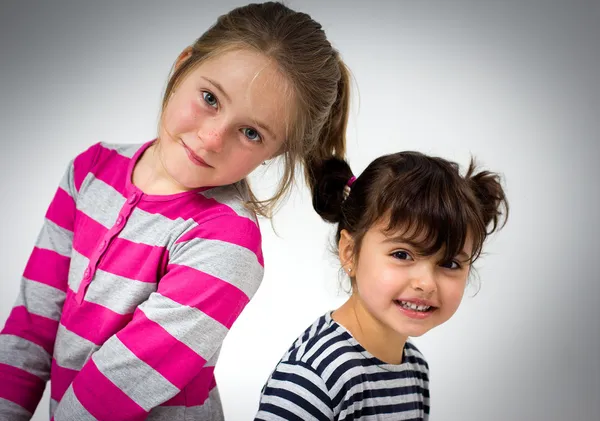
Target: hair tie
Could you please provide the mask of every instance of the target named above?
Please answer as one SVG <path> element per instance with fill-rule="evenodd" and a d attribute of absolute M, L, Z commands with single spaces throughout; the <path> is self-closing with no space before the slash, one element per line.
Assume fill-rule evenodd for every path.
<path fill-rule="evenodd" d="M 345 201 L 348 197 L 349 196 L 352 184 L 355 182 L 356 178 L 355 176 L 352 176 L 347 182 L 343 190 L 343 200 Z"/>

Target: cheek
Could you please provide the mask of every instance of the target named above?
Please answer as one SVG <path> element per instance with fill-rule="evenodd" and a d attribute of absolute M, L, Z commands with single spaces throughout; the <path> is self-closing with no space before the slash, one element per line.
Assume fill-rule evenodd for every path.
<path fill-rule="evenodd" d="M 464 295 L 465 288 L 465 284 L 459 281 L 455 280 L 449 280 L 446 285 L 441 288 L 441 297 L 445 312 L 447 312 L 450 318 L 456 311 L 460 305 L 461 302 Z"/>
<path fill-rule="evenodd" d="M 183 130 L 193 127 L 197 122 L 200 119 L 207 116 L 207 110 L 195 100 L 188 98 L 178 98 L 174 97 L 171 102 L 169 102 L 165 111 L 165 117 L 164 121 L 168 126 Z"/>

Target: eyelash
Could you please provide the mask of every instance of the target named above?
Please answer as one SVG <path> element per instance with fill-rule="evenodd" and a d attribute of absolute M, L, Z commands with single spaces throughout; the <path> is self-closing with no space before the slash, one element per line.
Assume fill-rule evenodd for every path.
<path fill-rule="evenodd" d="M 242 132 L 246 138 L 250 143 L 262 143 L 263 138 L 259 131 L 251 127 L 242 127 Z M 219 101 L 217 97 L 211 91 L 201 91 L 203 101 L 211 108 L 216 110 L 218 107 Z M 250 130 L 255 132 L 259 140 L 254 140 L 249 138 L 244 131 L 246 130 Z M 212 97 L 216 103 L 214 105 L 209 103 L 207 99 L 206 99 L 209 94 Z"/>
<path fill-rule="evenodd" d="M 441 263 L 440 266 L 446 269 L 453 270 L 459 270 L 462 268 L 461 264 L 457 261 L 455 260 L 451 260 L 453 261 Z M 400 254 L 404 254 L 410 258 L 410 260 L 414 260 L 410 253 L 404 250 L 400 250 L 393 252 L 391 255 L 395 258 L 399 260 L 409 260 L 407 259 L 401 259 L 397 256 Z M 443 266 L 448 264 L 448 263 L 456 265 L 456 267 L 449 267 Z"/>

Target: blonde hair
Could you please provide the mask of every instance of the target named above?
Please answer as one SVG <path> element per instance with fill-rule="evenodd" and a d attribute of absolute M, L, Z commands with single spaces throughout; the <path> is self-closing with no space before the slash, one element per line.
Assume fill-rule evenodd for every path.
<path fill-rule="evenodd" d="M 298 164 L 303 164 L 307 183 L 312 189 L 312 172 L 322 161 L 331 157 L 345 158 L 346 130 L 349 112 L 350 74 L 338 53 L 329 42 L 320 24 L 312 19 L 308 14 L 297 12 L 278 2 L 268 2 L 259 4 L 251 4 L 237 8 L 219 17 L 216 23 L 194 42 L 190 49 L 190 57 L 174 70 L 167 85 L 162 103 L 163 113 L 173 91 L 184 78 L 202 62 L 225 52 L 237 49 L 250 49 L 261 53 L 277 64 L 278 68 L 287 79 L 293 91 L 293 103 L 290 128 L 281 153 L 284 164 L 284 171 L 276 193 L 268 200 L 259 200 L 249 188 L 250 198 L 247 206 L 258 215 L 270 217 L 278 204 L 287 194 L 294 182 Z"/>

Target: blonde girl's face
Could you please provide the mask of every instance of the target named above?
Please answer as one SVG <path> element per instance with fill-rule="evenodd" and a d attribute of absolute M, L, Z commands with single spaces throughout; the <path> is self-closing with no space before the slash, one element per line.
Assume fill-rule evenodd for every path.
<path fill-rule="evenodd" d="M 158 152 L 165 171 L 183 189 L 227 185 L 242 180 L 264 161 L 275 156 L 280 152 L 286 138 L 286 131 L 292 97 L 288 82 L 277 69 L 276 64 L 260 53 L 243 49 L 222 53 L 201 63 L 187 75 L 173 91 L 163 112 L 159 133 Z M 184 51 L 175 66 L 181 65 L 190 55 Z"/>

